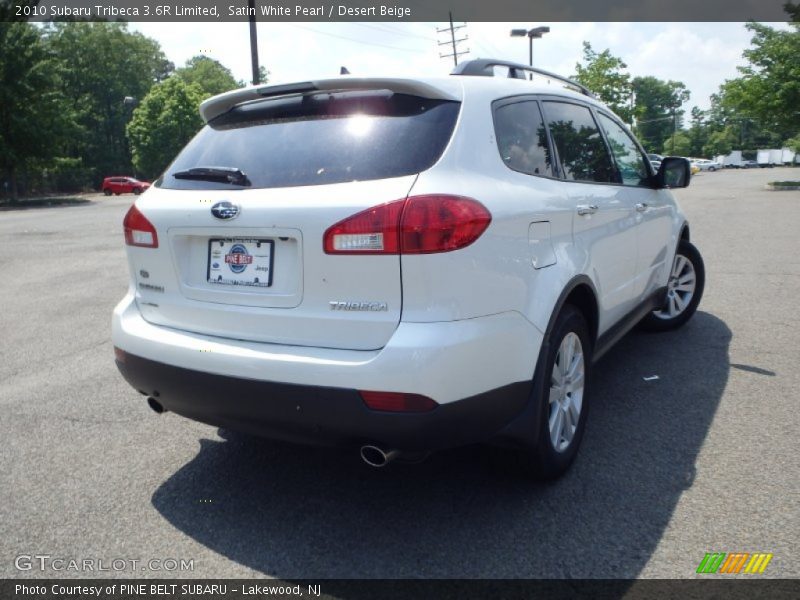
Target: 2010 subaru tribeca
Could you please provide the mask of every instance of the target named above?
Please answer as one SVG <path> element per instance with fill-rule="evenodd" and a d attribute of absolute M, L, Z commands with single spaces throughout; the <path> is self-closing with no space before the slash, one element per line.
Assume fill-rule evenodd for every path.
<path fill-rule="evenodd" d="M 618 118 L 580 85 L 555 75 L 509 63 L 481 59 L 462 64 L 450 77 L 435 79 L 345 77 L 232 91 L 205 101 L 200 109 L 206 125 L 127 214 L 123 223 L 132 284 L 113 314 L 113 335 L 117 365 L 125 378 L 159 413 L 167 410 L 214 425 L 291 441 L 354 446 L 373 465 L 446 447 L 484 441 L 513 446 L 530 472 L 545 478 L 565 472 L 576 454 L 586 421 L 593 363 L 634 324 L 661 330 L 679 327 L 693 315 L 704 288 L 702 257 L 689 242 L 689 227 L 668 188 L 688 185 L 690 174 L 686 159 L 666 158 L 656 174 L 639 144 Z"/>

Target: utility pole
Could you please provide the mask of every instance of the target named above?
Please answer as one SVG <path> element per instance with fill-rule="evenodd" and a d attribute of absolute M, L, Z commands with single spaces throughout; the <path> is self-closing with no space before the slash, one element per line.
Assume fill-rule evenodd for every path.
<path fill-rule="evenodd" d="M 256 15 L 255 0 L 248 0 L 249 14 L 250 45 L 251 51 L 252 75 L 252 81 L 253 85 L 258 85 L 260 82 L 258 50 L 256 23 Z"/>
<path fill-rule="evenodd" d="M 437 43 L 439 46 L 448 45 L 452 45 L 452 54 L 440 54 L 440 58 L 447 58 L 452 56 L 454 61 L 454 66 L 458 66 L 458 57 L 468 53 L 469 49 L 459 52 L 457 45 L 458 43 L 466 41 L 468 38 L 465 34 L 464 38 L 456 39 L 455 32 L 458 30 L 466 27 L 466 22 L 456 26 L 453 22 L 452 11 L 449 11 L 449 27 L 436 30 L 438 35 L 449 31 L 451 40 Z"/>

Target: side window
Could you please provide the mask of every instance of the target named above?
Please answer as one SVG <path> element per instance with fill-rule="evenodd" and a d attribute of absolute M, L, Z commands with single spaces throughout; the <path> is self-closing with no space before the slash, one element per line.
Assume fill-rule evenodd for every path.
<path fill-rule="evenodd" d="M 587 107 L 564 102 L 546 101 L 544 105 L 549 130 L 557 150 L 566 180 L 596 182 L 619 182 L 607 147 L 590 111 Z"/>
<path fill-rule="evenodd" d="M 498 147 L 502 160 L 510 169 L 531 175 L 553 176 L 553 162 L 539 105 L 536 101 L 522 101 L 503 105 L 496 109 L 494 115 L 495 131 Z"/>
<path fill-rule="evenodd" d="M 628 132 L 616 122 L 602 113 L 598 113 L 601 126 L 605 132 L 623 184 L 630 186 L 645 186 L 649 177 L 642 154 Z"/>

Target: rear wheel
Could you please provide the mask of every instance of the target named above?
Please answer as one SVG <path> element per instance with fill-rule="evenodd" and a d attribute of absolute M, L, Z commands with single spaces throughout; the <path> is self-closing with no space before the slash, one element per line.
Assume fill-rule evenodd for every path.
<path fill-rule="evenodd" d="M 113 192 L 109 189 L 104 189 L 103 192 L 105 196 L 110 196 L 112 193 Z"/>
<path fill-rule="evenodd" d="M 670 275 L 665 303 L 661 308 L 654 311 L 644 318 L 640 325 L 644 329 L 652 331 L 665 331 L 678 328 L 685 324 L 695 313 L 703 294 L 705 277 L 704 265 L 701 255 L 694 245 L 687 241 L 681 240 L 678 246 Z"/>
<path fill-rule="evenodd" d="M 587 413 L 586 396 L 592 349 L 586 321 L 581 312 L 570 304 L 562 309 L 550 334 L 547 355 L 534 380 L 534 393 L 542 395 L 539 404 L 539 430 L 534 437 L 535 441 L 531 445 L 519 451 L 523 466 L 530 474 L 539 479 L 554 479 L 566 472 L 575 458 L 583 435 Z"/>

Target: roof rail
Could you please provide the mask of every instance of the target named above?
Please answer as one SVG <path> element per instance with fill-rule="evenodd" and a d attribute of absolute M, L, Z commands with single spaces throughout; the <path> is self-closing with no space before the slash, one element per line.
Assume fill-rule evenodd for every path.
<path fill-rule="evenodd" d="M 494 77 L 493 67 L 498 66 L 508 67 L 508 78 L 526 79 L 525 72 L 539 75 L 560 81 L 575 89 L 585 95 L 594 98 L 595 96 L 587 87 L 571 79 L 545 70 L 522 64 L 498 59 L 477 59 L 463 62 L 456 66 L 450 75 L 479 76 Z"/>

